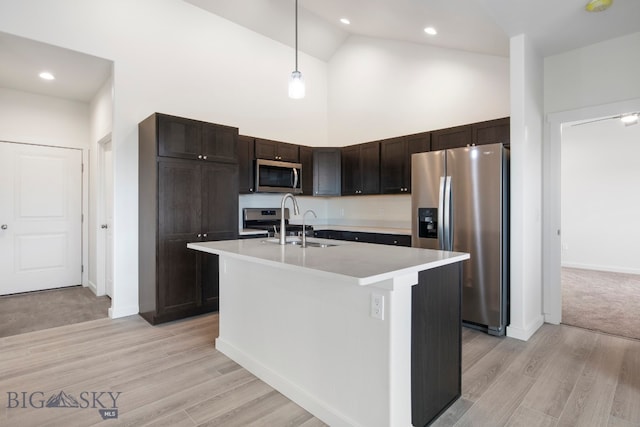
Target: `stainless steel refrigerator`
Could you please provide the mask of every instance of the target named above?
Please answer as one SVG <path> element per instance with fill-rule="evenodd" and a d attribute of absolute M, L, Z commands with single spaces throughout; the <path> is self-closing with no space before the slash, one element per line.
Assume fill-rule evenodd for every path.
<path fill-rule="evenodd" d="M 484 330 L 493 335 L 504 335 L 508 324 L 509 238 L 509 150 L 501 144 L 491 144 L 416 154 L 412 154 L 412 246 L 417 247 L 470 253 L 470 259 L 463 263 L 462 320 L 469 326 Z"/>

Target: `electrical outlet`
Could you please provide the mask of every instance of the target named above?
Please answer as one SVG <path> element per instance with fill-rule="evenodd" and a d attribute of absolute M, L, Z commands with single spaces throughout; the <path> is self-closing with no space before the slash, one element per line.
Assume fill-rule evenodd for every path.
<path fill-rule="evenodd" d="M 371 317 L 382 320 L 384 320 L 384 297 L 385 296 L 373 293 L 371 296 L 371 314 L 370 312 Z"/>

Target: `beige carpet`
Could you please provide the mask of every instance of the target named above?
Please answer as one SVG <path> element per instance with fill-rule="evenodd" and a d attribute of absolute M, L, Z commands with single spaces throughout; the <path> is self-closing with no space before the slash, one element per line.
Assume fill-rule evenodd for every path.
<path fill-rule="evenodd" d="M 562 311 L 562 323 L 630 338 L 640 339 L 640 275 L 616 273 L 568 268 L 563 268 L 561 273 L 563 306 Z"/>
<path fill-rule="evenodd" d="M 0 337 L 15 335 L 23 333 L 104 318 L 108 317 L 108 310 L 112 303 L 108 296 L 96 297 L 90 289 L 80 286 L 64 288 L 4 296 L 0 296 Z"/>

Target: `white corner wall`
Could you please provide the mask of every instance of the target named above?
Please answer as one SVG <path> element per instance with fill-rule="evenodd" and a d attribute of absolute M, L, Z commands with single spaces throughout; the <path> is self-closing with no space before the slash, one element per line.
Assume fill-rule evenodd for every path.
<path fill-rule="evenodd" d="M 500 57 L 361 36 L 350 36 L 329 61 L 329 146 L 341 146 L 508 116 L 510 115 L 509 94 L 509 58 Z"/>
<path fill-rule="evenodd" d="M 625 36 L 616 38 L 546 58 L 544 64 L 544 109 L 546 113 L 556 112 L 606 104 L 629 99 L 640 98 L 640 85 L 636 83 L 640 74 L 640 32 Z"/>
<path fill-rule="evenodd" d="M 640 274 L 640 228 L 637 221 L 640 216 L 640 199 L 637 195 L 640 184 L 640 174 L 637 169 L 640 156 L 640 125 L 626 127 L 618 120 L 608 120 L 579 126 L 563 126 L 561 150 L 562 231 L 562 265 L 567 267 Z"/>
<path fill-rule="evenodd" d="M 0 31 L 6 32 L 108 59 L 114 61 L 113 155 L 114 167 L 114 291 L 111 314 L 114 318 L 138 313 L 138 190 L 138 123 L 152 113 L 156 111 L 240 127 L 243 133 L 311 145 L 327 145 L 327 92 L 326 63 L 303 54 L 298 61 L 307 83 L 307 97 L 302 100 L 290 100 L 287 95 L 287 84 L 294 57 L 293 49 L 250 31 L 180 0 L 123 0 L 97 1 L 59 0 L 55 2 L 36 0 L 16 1 L 0 0 Z"/>
<path fill-rule="evenodd" d="M 526 35 L 511 37 L 510 45 L 511 77 L 511 216 L 511 221 L 510 324 L 507 329 L 508 336 L 527 341 L 543 323 L 542 308 L 542 256 L 541 252 L 542 174 L 543 79 L 543 60 Z"/>
<path fill-rule="evenodd" d="M 14 142 L 37 144 L 86 150 L 89 148 L 89 107 L 87 103 L 34 94 L 0 87 L 0 140 Z"/>

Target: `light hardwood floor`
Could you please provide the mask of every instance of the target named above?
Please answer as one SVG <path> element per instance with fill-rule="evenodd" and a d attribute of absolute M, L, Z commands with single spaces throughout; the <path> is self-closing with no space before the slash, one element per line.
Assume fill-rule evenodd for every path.
<path fill-rule="evenodd" d="M 153 327 L 137 316 L 114 320 L 103 319 L 0 339 L 0 426 L 186 426 L 320 426 L 324 424 L 215 350 L 213 344 L 218 328 L 218 315 L 209 315 Z M 567 326 L 544 325 L 529 342 L 493 337 L 466 328 L 463 333 L 463 396 L 433 425 L 440 426 L 640 426 L 640 341 L 619 338 Z M 83 392 L 121 392 L 117 399 L 118 418 L 102 420 L 97 408 L 33 408 L 60 391 L 74 397 L 82 405 L 91 400 Z M 111 408 L 109 395 L 105 394 L 98 401 Z M 31 406 L 28 398 L 35 391 L 34 398 Z"/>

